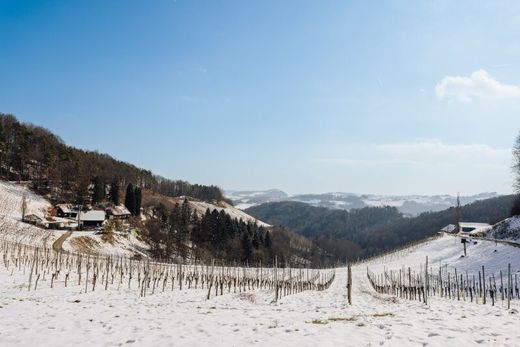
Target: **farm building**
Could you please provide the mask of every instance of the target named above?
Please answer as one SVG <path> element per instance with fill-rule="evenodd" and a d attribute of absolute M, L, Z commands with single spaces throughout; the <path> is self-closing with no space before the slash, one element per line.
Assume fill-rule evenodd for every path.
<path fill-rule="evenodd" d="M 79 220 L 80 226 L 87 227 L 98 227 L 102 226 L 102 225 L 105 220 L 106 216 L 104 211 L 100 210 L 89 210 L 91 211 L 81 212 L 80 215 Z"/>
<path fill-rule="evenodd" d="M 78 213 L 78 211 L 77 207 L 70 204 L 60 204 L 56 205 L 57 216 L 59 217 L 66 218 L 76 218 Z"/>
<path fill-rule="evenodd" d="M 460 223 L 459 224 L 460 234 L 470 235 L 475 236 L 479 236 L 484 234 L 492 228 L 491 224 L 484 223 L 462 222 Z"/>
<path fill-rule="evenodd" d="M 119 205 L 117 206 L 113 206 L 106 209 L 106 212 L 108 219 L 128 219 L 131 215 L 130 211 L 123 205 Z"/>
<path fill-rule="evenodd" d="M 440 230 L 441 232 L 452 233 L 458 233 L 462 235 L 480 236 L 484 234 L 492 228 L 492 226 L 486 223 L 462 222 L 460 222 L 458 229 L 456 224 L 450 224 L 446 226 Z"/>
<path fill-rule="evenodd" d="M 24 217 L 23 221 L 27 223 L 39 226 L 41 226 L 45 225 L 45 220 L 42 218 L 34 214 L 29 214 Z"/>

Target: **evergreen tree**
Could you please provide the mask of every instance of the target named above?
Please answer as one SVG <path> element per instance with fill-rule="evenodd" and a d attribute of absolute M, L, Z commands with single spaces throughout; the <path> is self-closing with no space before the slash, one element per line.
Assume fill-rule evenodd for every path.
<path fill-rule="evenodd" d="M 190 223 L 191 212 L 188 199 L 186 198 L 185 198 L 182 205 L 181 210 L 181 214 L 180 212 L 181 218 L 181 222 L 183 226 L 187 229 L 187 228 Z"/>
<path fill-rule="evenodd" d="M 512 206 L 510 215 L 513 216 L 520 216 L 520 193 L 519 196 L 518 194 L 514 200 L 513 205 L 514 206 Z"/>
<path fill-rule="evenodd" d="M 264 240 L 264 244 L 266 248 L 271 248 L 272 244 L 272 241 L 270 235 L 270 231 L 268 230 L 267 229 Z"/>
<path fill-rule="evenodd" d="M 252 246 L 256 249 L 258 249 L 260 245 L 259 235 L 258 231 L 255 231 L 253 235 L 252 242 Z"/>
<path fill-rule="evenodd" d="M 141 212 L 142 194 L 142 190 L 140 187 L 136 187 L 135 190 L 135 209 L 134 211 L 136 216 L 140 216 Z"/>
<path fill-rule="evenodd" d="M 250 262 L 252 257 L 252 246 L 251 239 L 248 233 L 243 233 L 241 241 L 242 247 L 243 261 L 246 262 Z"/>
<path fill-rule="evenodd" d="M 135 215 L 136 201 L 135 195 L 135 191 L 133 186 L 130 182 L 127 187 L 125 199 L 125 205 L 131 214 L 131 215 Z"/>
<path fill-rule="evenodd" d="M 119 184 L 116 179 L 111 183 L 110 188 L 110 193 L 109 191 L 110 197 L 110 201 L 115 205 L 119 205 L 120 201 L 119 192 Z"/>
<path fill-rule="evenodd" d="M 97 175 L 93 180 L 93 185 L 92 202 L 93 204 L 97 204 L 101 202 L 105 199 L 105 185 Z"/>

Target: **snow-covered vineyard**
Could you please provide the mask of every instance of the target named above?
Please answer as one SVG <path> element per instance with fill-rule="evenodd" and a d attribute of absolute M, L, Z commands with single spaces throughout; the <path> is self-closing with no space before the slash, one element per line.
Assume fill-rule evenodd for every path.
<path fill-rule="evenodd" d="M 292 295 L 282 296 L 275 302 L 276 289 L 267 285 L 256 287 L 251 283 L 236 289 L 223 288 L 208 290 L 208 285 L 189 283 L 186 275 L 179 286 L 178 278 L 167 282 L 167 286 L 152 279 L 146 294 L 139 289 L 137 268 L 128 287 L 128 274 L 122 282 L 120 272 L 114 260 L 114 270 L 105 271 L 108 261 L 96 266 L 91 264 L 88 276 L 86 262 L 81 266 L 82 279 L 79 283 L 78 258 L 70 256 L 67 263 L 67 255 L 46 260 L 46 253 L 42 252 L 36 266 L 33 253 L 19 246 L 20 260 L 13 263 L 18 251 L 4 243 L 2 247 L 12 249 L 4 254 L 0 274 L 2 297 L 0 303 L 0 342 L 1 346 L 28 345 L 37 339 L 38 345 L 53 346 L 61 344 L 113 346 L 134 343 L 138 345 L 231 345 L 238 346 L 246 344 L 277 345 L 427 345 L 516 345 L 520 335 L 514 328 L 518 321 L 519 301 L 512 301 L 512 308 L 508 310 L 505 303 L 498 301 L 495 306 L 479 305 L 461 300 L 453 300 L 432 296 L 427 305 L 418 301 L 411 301 L 394 296 L 376 293 L 369 283 L 366 274 L 367 265 L 373 271 L 396 270 L 408 265 L 419 271 L 426 253 L 435 262 L 466 271 L 472 271 L 483 265 L 492 272 L 502 268 L 503 264 L 511 263 L 515 273 L 520 267 L 519 248 L 485 241 L 472 245 L 467 258 L 460 258 L 460 240 L 449 235 L 424 244 L 353 267 L 353 304 L 348 306 L 346 295 L 347 272 L 345 268 L 336 269 L 334 278 L 323 288 L 294 289 Z M 308 279 L 315 277 L 317 272 L 295 269 L 292 274 Z M 197 268 L 200 274 L 212 273 L 211 267 Z M 56 276 L 56 265 L 61 261 L 65 267 Z M 257 276 L 259 269 L 249 269 L 246 275 Z M 74 274 L 65 287 L 67 271 Z M 265 270 L 265 279 L 272 278 L 271 270 Z M 172 267 L 172 275 L 176 277 L 176 267 Z M 229 268 L 218 271 L 237 271 Z M 284 278 L 290 278 L 287 269 Z"/>

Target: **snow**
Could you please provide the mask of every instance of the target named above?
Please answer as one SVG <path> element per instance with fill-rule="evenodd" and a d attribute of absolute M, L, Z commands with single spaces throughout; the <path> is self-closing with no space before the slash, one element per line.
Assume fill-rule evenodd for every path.
<path fill-rule="evenodd" d="M 21 207 L 23 197 L 25 194 L 27 205 L 26 215 L 33 214 L 41 218 L 45 218 L 45 213 L 48 208 L 52 207 L 50 203 L 39 195 L 35 194 L 23 185 L 0 180 L 0 239 L 3 239 L 35 245 L 49 246 L 65 232 L 63 231 L 46 230 L 21 221 L 22 217 Z"/>
<path fill-rule="evenodd" d="M 496 224 L 490 231 L 487 236 L 489 238 L 515 242 L 517 243 L 520 242 L 520 216 L 514 216 Z"/>
<path fill-rule="evenodd" d="M 114 232 L 109 234 L 105 234 L 92 231 L 79 231 L 74 233 L 65 240 L 62 246 L 62 249 L 69 252 L 77 252 L 115 256 L 131 257 L 137 254 L 139 255 L 146 256 L 150 246 L 137 238 L 133 233 L 121 232 Z"/>
<path fill-rule="evenodd" d="M 116 346 L 121 345 L 154 346 L 172 345 L 187 346 L 240 346 L 247 345 L 270 346 L 338 346 L 342 345 L 361 346 L 445 346 L 449 345 L 466 346 L 488 345 L 517 346 L 520 338 L 520 332 L 514 328 L 518 325 L 519 301 L 512 301 L 512 309 L 508 311 L 500 301 L 494 306 L 431 297 L 429 305 L 375 293 L 366 280 L 366 266 L 373 271 L 404 266 L 419 267 L 427 254 L 432 264 L 442 264 L 472 271 L 484 263 L 487 268 L 496 270 L 511 262 L 516 270 L 520 265 L 519 248 L 482 240 L 468 246 L 468 258 L 460 258 L 462 248 L 459 237 L 444 236 L 422 244 L 353 266 L 353 306 L 346 303 L 346 268 L 337 268 L 336 279 L 328 290 L 317 292 L 306 292 L 285 297 L 273 304 L 274 292 L 266 290 L 237 294 L 227 294 L 206 300 L 206 289 L 176 289 L 140 298 L 135 289 L 113 286 L 83 294 L 83 286 L 70 285 L 66 289 L 61 281 L 56 283 L 54 289 L 49 289 L 49 279 L 41 280 L 39 289 L 28 291 L 23 284 L 27 282 L 27 275 L 17 271 L 12 274 L 0 263 L 0 327 L 0 346 L 23 346 L 36 344 L 42 346 L 70 345 L 81 346 Z"/>
<path fill-rule="evenodd" d="M 18 242 L 29 245 L 51 247 L 67 231 L 61 230 L 51 230 L 38 227 L 21 221 L 22 217 L 21 209 L 22 197 L 26 195 L 27 207 L 26 215 L 33 214 L 43 219 L 48 209 L 52 208 L 51 204 L 44 198 L 34 193 L 24 185 L 0 180 L 0 239 Z M 130 233 L 115 233 L 109 238 L 98 235 L 93 232 L 81 232 L 75 232 L 63 242 L 62 249 L 73 252 L 85 252 L 112 255 L 131 256 L 137 254 L 143 254 L 149 247 Z M 53 217 L 54 221 L 75 226 L 74 222 L 69 219 Z M 104 211 L 88 211 L 91 213 L 104 215 Z"/>
<path fill-rule="evenodd" d="M 460 272 L 478 273 L 482 266 L 485 266 L 486 274 L 493 274 L 498 275 L 500 270 L 506 271 L 509 263 L 511 263 L 512 271 L 520 273 L 520 248 L 503 243 L 497 243 L 493 241 L 475 238 L 466 244 L 467 250 L 467 256 L 463 258 L 463 245 L 460 237 L 446 234 L 442 234 L 441 236 L 435 239 L 401 251 L 394 252 L 386 256 L 382 256 L 375 261 L 369 263 L 370 270 L 377 273 L 382 272 L 384 267 L 388 270 L 398 270 L 405 266 L 417 270 L 425 263 L 426 256 L 428 256 L 429 264 L 434 267 L 434 270 L 440 266 L 447 266 L 449 271 L 454 271 L 455 267 Z"/>
<path fill-rule="evenodd" d="M 202 201 L 197 200 L 193 199 L 189 199 L 190 206 L 196 210 L 200 216 L 204 214 L 208 208 L 210 211 L 217 210 L 219 213 L 222 209 L 227 214 L 233 219 L 241 219 L 246 222 L 251 222 L 256 223 L 260 226 L 269 227 L 270 225 L 255 218 L 249 215 L 243 211 L 221 201 L 220 205 L 216 205 Z"/>

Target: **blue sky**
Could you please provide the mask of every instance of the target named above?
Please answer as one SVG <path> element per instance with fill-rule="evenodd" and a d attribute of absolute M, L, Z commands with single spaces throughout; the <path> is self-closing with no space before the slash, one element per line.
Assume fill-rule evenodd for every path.
<path fill-rule="evenodd" d="M 232 189 L 256 189 L 279 188 L 292 193 L 340 191 L 363 193 L 405 194 L 472 193 L 485 191 L 512 192 L 511 147 L 520 127 L 520 2 L 516 1 L 134 1 L 0 1 L 0 112 L 12 113 L 22 120 L 47 127 L 73 146 L 104 152 L 162 175 Z"/>

